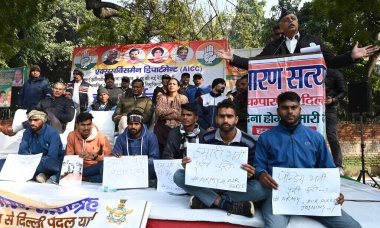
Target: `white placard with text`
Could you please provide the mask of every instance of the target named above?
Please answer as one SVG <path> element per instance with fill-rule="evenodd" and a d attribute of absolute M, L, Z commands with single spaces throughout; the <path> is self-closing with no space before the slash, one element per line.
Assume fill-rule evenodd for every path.
<path fill-rule="evenodd" d="M 175 194 L 185 194 L 186 192 L 181 188 L 176 185 L 173 180 L 173 176 L 175 172 L 179 169 L 183 169 L 182 164 L 181 166 L 182 159 L 172 159 L 170 160 L 154 160 L 154 165 L 155 171 L 157 178 L 157 191 L 162 192 L 167 192 Z"/>
<path fill-rule="evenodd" d="M 336 200 L 340 194 L 340 181 L 339 170 L 335 168 L 285 168 L 274 167 L 272 176 L 279 186 L 278 190 L 272 190 L 272 196 L 273 214 L 325 216 L 341 216 L 341 205 L 336 205 Z"/>
<path fill-rule="evenodd" d="M 248 147 L 240 147 L 219 145 L 205 144 L 189 143 L 187 149 L 187 156 L 190 157 L 192 161 L 186 165 L 185 184 L 190 185 L 209 188 L 226 190 L 242 192 L 246 192 L 247 182 L 247 172 L 241 168 L 241 165 L 248 162 Z"/>
<path fill-rule="evenodd" d="M 33 177 L 40 162 L 42 157 L 42 153 L 38 153 L 40 154 L 25 155 L 13 154 L 9 154 L 0 173 L 0 180 L 8 180 L 12 181 L 25 182 L 33 178 Z"/>

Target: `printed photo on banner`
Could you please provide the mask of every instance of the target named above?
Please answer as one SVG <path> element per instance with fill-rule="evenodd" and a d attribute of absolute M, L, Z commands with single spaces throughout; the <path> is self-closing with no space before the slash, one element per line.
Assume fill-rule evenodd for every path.
<path fill-rule="evenodd" d="M 0 108 L 10 107 L 11 99 L 11 87 L 0 87 Z"/>
<path fill-rule="evenodd" d="M 136 64 L 142 62 L 145 58 L 145 54 L 143 50 L 139 48 L 134 48 L 127 50 L 124 55 L 124 58 L 126 62 L 132 64 Z"/>
<path fill-rule="evenodd" d="M 168 50 L 165 48 L 161 46 L 157 46 L 153 48 L 148 55 L 148 60 L 153 63 L 162 63 L 166 61 L 168 59 L 169 55 Z"/>
<path fill-rule="evenodd" d="M 176 62 L 181 63 L 187 62 L 192 59 L 194 55 L 194 51 L 189 47 L 184 45 L 182 46 L 178 46 L 172 50 L 171 55 L 172 59 Z"/>
<path fill-rule="evenodd" d="M 117 49 L 110 49 L 103 53 L 102 58 L 104 64 L 109 65 L 113 65 L 118 63 L 120 59 L 121 54 L 120 53 Z"/>
<path fill-rule="evenodd" d="M 19 87 L 23 86 L 24 82 L 23 77 L 24 79 L 23 74 L 23 69 L 21 68 L 17 68 L 14 73 L 14 77 L 13 77 L 14 79 L 12 83 L 12 86 L 15 87 Z"/>

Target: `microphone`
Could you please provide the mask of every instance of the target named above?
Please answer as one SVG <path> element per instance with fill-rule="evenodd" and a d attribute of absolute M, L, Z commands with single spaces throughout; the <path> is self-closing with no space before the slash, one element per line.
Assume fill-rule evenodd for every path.
<path fill-rule="evenodd" d="M 283 33 L 282 35 L 282 41 L 281 42 L 275 51 L 272 55 L 275 55 L 285 41 L 286 39 Z"/>

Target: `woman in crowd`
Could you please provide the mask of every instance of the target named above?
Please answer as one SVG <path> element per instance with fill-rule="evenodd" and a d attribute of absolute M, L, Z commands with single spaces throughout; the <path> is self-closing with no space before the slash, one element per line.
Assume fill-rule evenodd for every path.
<path fill-rule="evenodd" d="M 158 98 L 155 112 L 158 119 L 156 124 L 154 128 L 154 132 L 158 138 L 160 153 L 160 157 L 161 157 L 166 143 L 169 132 L 171 129 L 180 125 L 181 111 L 181 105 L 187 103 L 188 103 L 188 98 L 184 95 L 178 93 L 180 86 L 179 80 L 173 78 L 168 81 L 168 90 L 167 94 L 163 95 Z"/>

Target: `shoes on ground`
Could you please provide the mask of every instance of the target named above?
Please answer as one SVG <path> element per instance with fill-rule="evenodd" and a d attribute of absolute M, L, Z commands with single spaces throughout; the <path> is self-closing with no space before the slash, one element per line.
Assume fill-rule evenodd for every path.
<path fill-rule="evenodd" d="M 240 215 L 248 217 L 254 217 L 255 213 L 255 210 L 254 205 L 252 201 L 245 201 L 243 202 L 229 202 L 227 206 L 227 210 L 229 214 L 233 214 Z"/>
<path fill-rule="evenodd" d="M 202 202 L 196 197 L 195 196 L 191 196 L 190 200 L 189 201 L 189 205 L 191 209 L 203 209 L 210 208 Z"/>
<path fill-rule="evenodd" d="M 47 174 L 42 173 L 39 173 L 36 177 L 36 181 L 40 183 L 46 183 L 46 182 L 48 179 L 46 175 Z"/>

